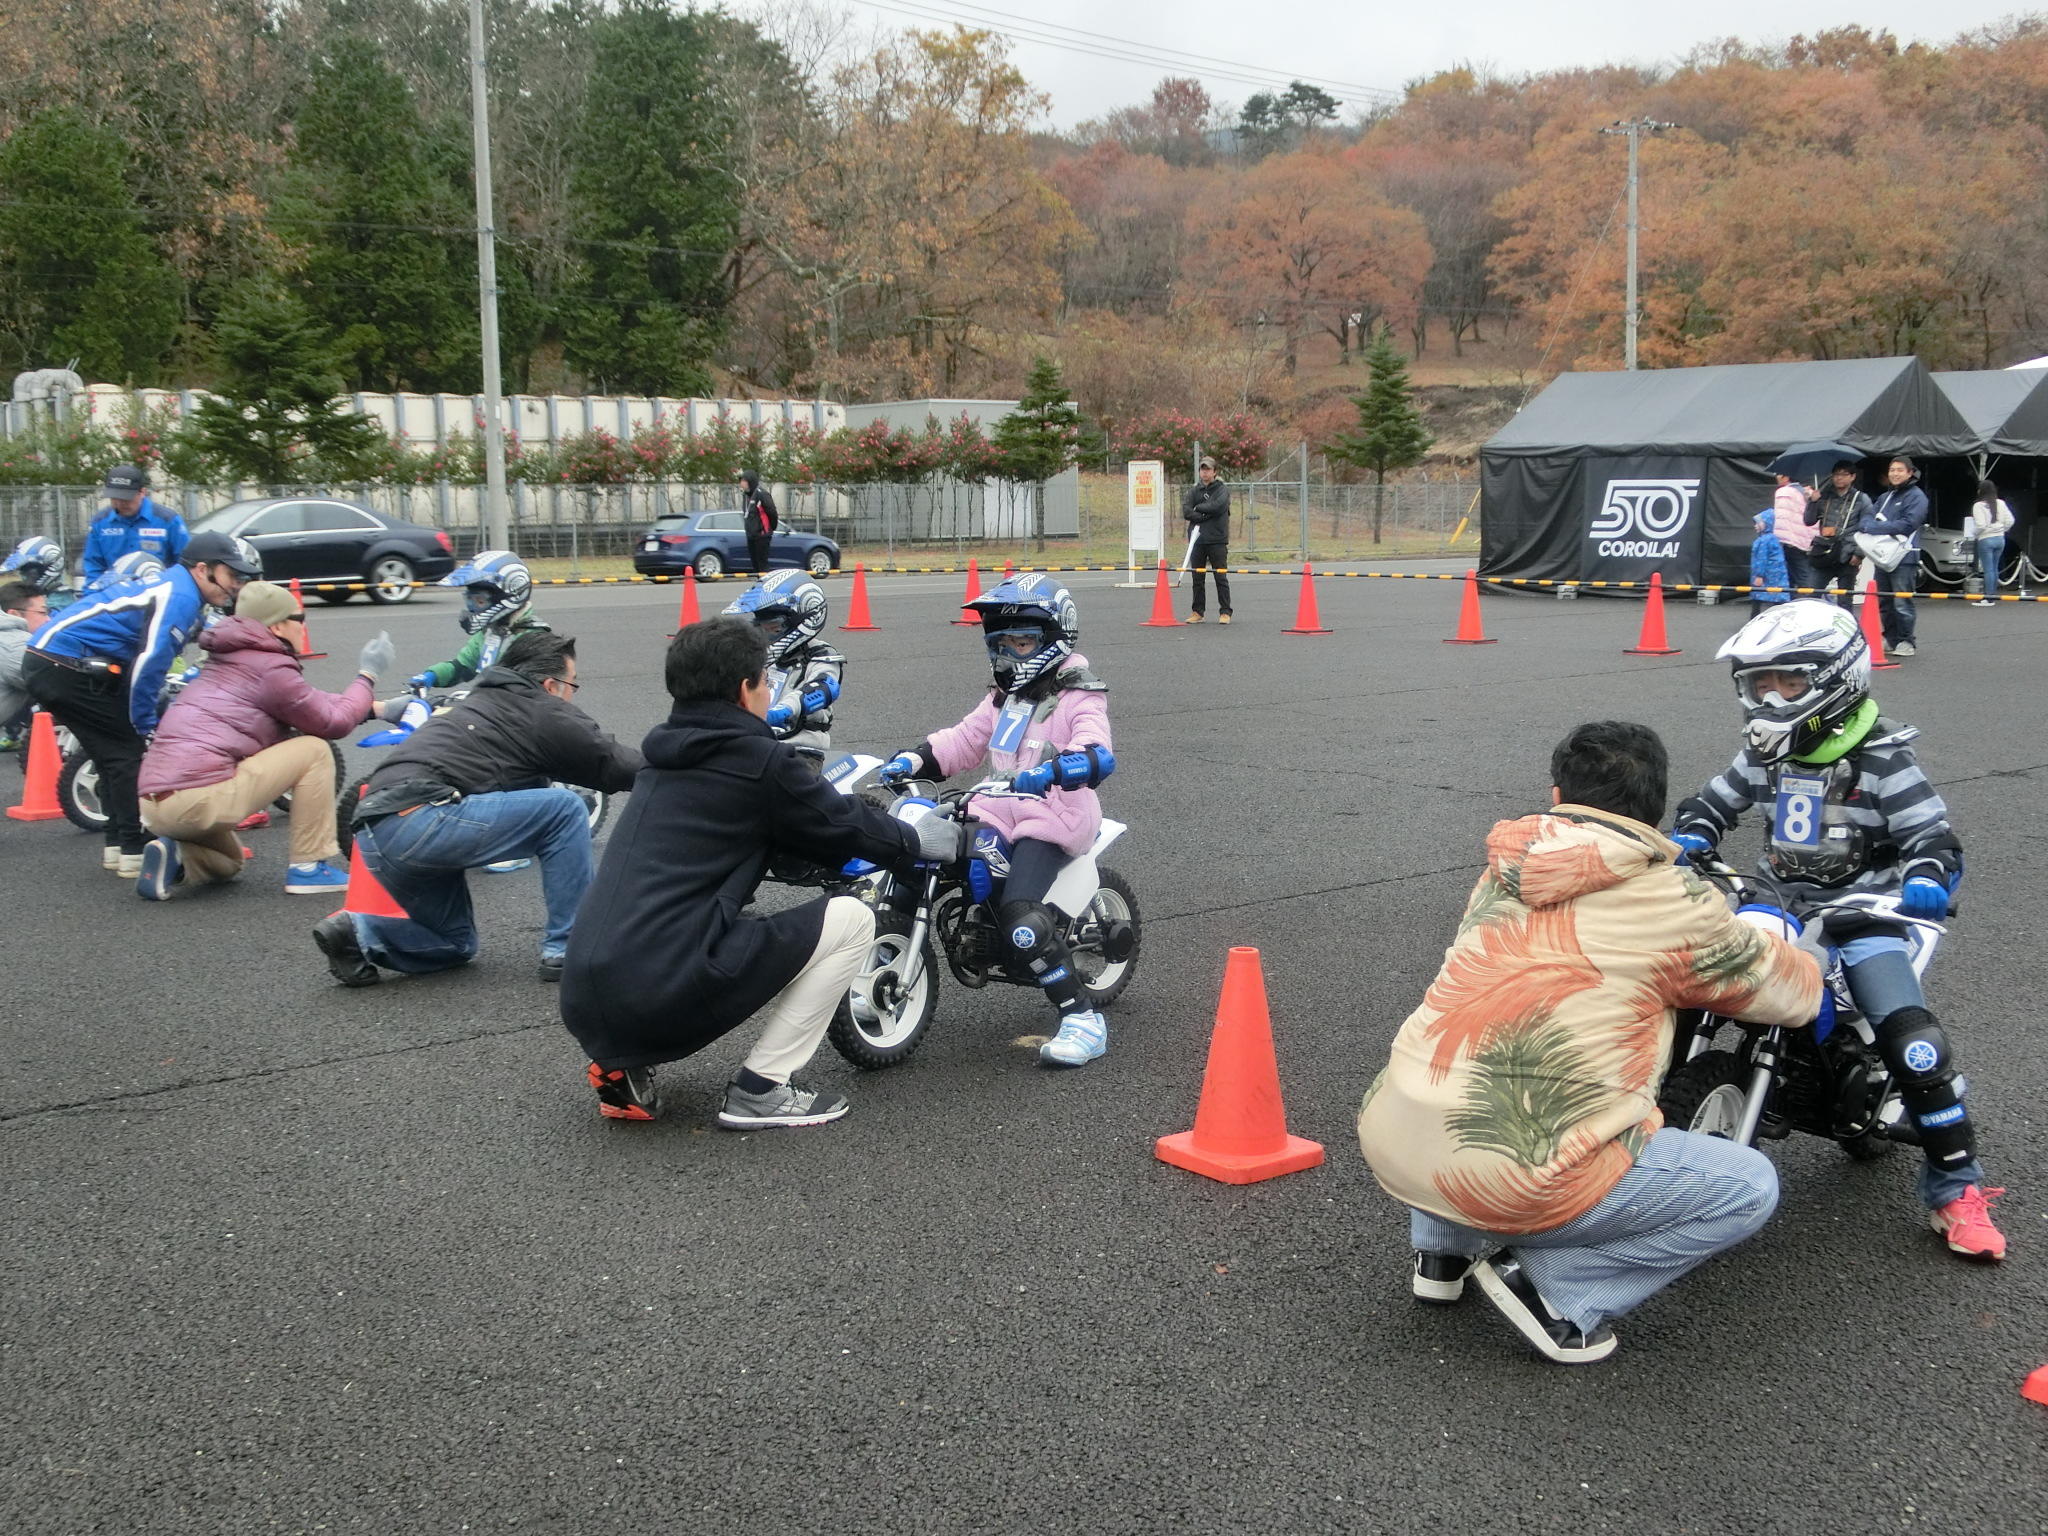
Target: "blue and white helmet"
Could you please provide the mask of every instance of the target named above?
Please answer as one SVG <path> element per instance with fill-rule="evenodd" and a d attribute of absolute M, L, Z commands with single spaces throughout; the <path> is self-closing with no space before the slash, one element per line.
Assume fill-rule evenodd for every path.
<path fill-rule="evenodd" d="M 822 632 L 829 614 L 825 592 L 805 571 L 792 569 L 776 572 L 749 588 L 723 610 L 723 616 L 749 618 L 769 641 L 769 663 L 780 664 L 784 658 L 806 646 Z"/>
<path fill-rule="evenodd" d="M 109 567 L 103 579 L 104 584 L 110 586 L 118 583 L 151 581 L 162 575 L 165 568 L 163 562 L 155 555 L 147 551 L 137 550 L 120 556 Z"/>
<path fill-rule="evenodd" d="M 532 579 L 529 568 L 510 550 L 484 550 L 441 580 L 438 586 L 465 588 L 467 609 L 460 622 L 465 632 L 472 634 L 514 617 L 531 603 Z"/>
<path fill-rule="evenodd" d="M 46 595 L 55 592 L 61 583 L 64 575 L 63 551 L 56 541 L 46 536 L 37 535 L 23 538 L 0 564 L 0 572 L 16 573 L 22 581 Z"/>
<path fill-rule="evenodd" d="M 1078 610 L 1069 591 L 1052 577 L 1036 572 L 1011 577 L 966 605 L 980 614 L 995 684 L 1003 694 L 1013 695 L 1054 669 L 1077 648 L 1079 635 Z M 1027 634 L 1037 637 L 1036 648 L 1024 652 L 1017 641 Z"/>

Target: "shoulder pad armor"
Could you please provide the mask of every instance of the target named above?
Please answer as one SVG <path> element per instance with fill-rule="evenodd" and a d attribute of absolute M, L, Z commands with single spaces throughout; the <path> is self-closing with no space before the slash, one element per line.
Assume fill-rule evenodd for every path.
<path fill-rule="evenodd" d="M 1058 691 L 1083 691 L 1101 693 L 1107 693 L 1107 685 L 1096 676 L 1088 666 L 1077 666 L 1062 671 L 1058 674 L 1056 684 Z"/>
<path fill-rule="evenodd" d="M 1880 714 L 1869 734 L 1856 750 L 1860 751 L 1874 748 L 1903 746 L 1917 739 L 1921 733 L 1919 728 L 1907 725 Z"/>

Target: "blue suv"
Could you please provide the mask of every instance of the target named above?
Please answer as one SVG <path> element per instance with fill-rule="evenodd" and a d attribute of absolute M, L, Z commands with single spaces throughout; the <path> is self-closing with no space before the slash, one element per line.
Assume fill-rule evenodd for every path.
<path fill-rule="evenodd" d="M 731 573 L 748 574 L 752 569 L 742 524 L 742 513 L 737 510 L 720 510 L 661 517 L 639 540 L 634 555 L 634 568 L 638 574 L 680 576 L 686 568 L 693 568 L 699 578 L 712 578 Z M 792 529 L 785 524 L 770 537 L 770 567 L 800 567 L 819 579 L 830 574 L 840 565 L 840 546 L 819 534 Z"/>

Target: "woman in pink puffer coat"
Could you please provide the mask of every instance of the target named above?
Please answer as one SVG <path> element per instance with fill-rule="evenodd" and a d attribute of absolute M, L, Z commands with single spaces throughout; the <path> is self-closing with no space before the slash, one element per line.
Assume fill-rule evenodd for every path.
<path fill-rule="evenodd" d="M 884 781 L 909 777 L 949 778 L 987 759 L 994 772 L 1011 775 L 1013 787 L 1034 798 L 979 800 L 972 814 L 1006 842 L 1008 867 L 998 914 L 1014 959 L 1033 975 L 1060 1017 L 1058 1033 L 1041 1047 L 1041 1059 L 1051 1065 L 1079 1067 L 1106 1050 L 1106 1022 L 1090 1004 L 1056 920 L 1045 905 L 1045 897 L 1066 862 L 1092 847 L 1103 817 L 1094 788 L 1114 770 L 1105 688 L 1078 653 L 1078 612 L 1069 591 L 1047 575 L 1028 574 L 1007 580 L 969 605 L 981 614 L 994 680 L 993 689 L 964 719 L 883 766 Z M 1000 853 L 990 867 L 1002 875 Z"/>
<path fill-rule="evenodd" d="M 305 681 L 296 646 L 303 636 L 304 612 L 288 590 L 260 580 L 242 588 L 234 615 L 203 632 L 198 643 L 207 654 L 204 666 L 167 709 L 143 761 L 139 783 L 143 821 L 157 836 L 146 850 L 138 893 L 160 901 L 189 876 L 203 882 L 233 879 L 244 864 L 236 824 L 291 790 L 289 894 L 335 893 L 346 887 L 346 872 L 329 862 L 336 857 L 335 772 L 328 740 L 343 736 L 372 713 L 375 677 L 396 658 L 389 638 L 381 634 L 364 647 L 357 678 L 338 695 L 316 690 Z"/>

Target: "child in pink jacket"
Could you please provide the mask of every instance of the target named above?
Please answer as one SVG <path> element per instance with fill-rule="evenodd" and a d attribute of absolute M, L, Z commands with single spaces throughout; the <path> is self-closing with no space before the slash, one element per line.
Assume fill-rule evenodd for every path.
<path fill-rule="evenodd" d="M 1103 819 L 1095 788 L 1115 769 L 1104 687 L 1078 652 L 1078 612 L 1069 591 L 1048 575 L 1026 574 L 1005 581 L 968 605 L 981 614 L 994 682 L 989 693 L 963 720 L 883 765 L 883 781 L 914 777 L 943 779 L 964 772 L 986 758 L 994 772 L 1012 775 L 1012 787 L 1033 798 L 977 800 L 973 815 L 1007 842 L 1008 867 L 999 915 L 1015 960 L 1032 973 L 1060 1017 L 1058 1033 L 1041 1047 L 1041 1059 L 1051 1065 L 1080 1067 L 1106 1050 L 1106 1022 L 1091 1005 L 1045 897 L 1066 862 L 1091 848 Z"/>

